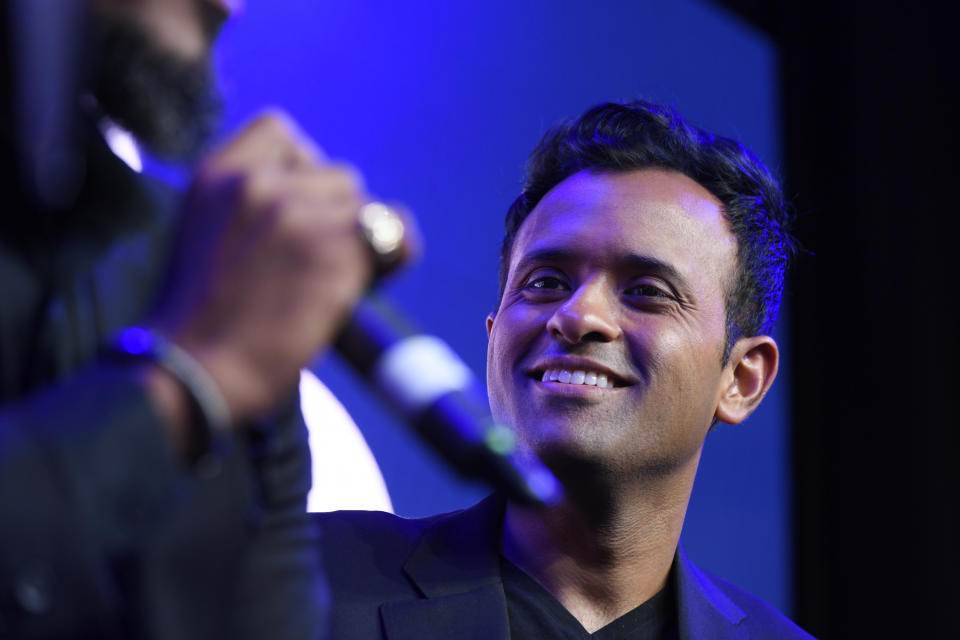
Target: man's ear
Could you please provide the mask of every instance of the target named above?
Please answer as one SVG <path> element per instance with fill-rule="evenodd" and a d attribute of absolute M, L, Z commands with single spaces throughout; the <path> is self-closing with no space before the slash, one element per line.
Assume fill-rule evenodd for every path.
<path fill-rule="evenodd" d="M 490 334 L 494 320 L 495 314 L 491 313 L 486 316 L 486 328 L 488 339 L 490 336 Z"/>
<path fill-rule="evenodd" d="M 779 361 L 779 351 L 776 343 L 771 336 L 755 336 L 738 340 L 731 351 L 730 359 L 722 373 L 722 385 L 715 415 L 720 421 L 730 424 L 738 424 L 748 417 L 759 404 L 776 377 Z"/>

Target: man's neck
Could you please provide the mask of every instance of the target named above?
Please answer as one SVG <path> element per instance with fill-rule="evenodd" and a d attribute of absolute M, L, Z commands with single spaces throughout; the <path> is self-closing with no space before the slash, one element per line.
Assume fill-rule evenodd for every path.
<path fill-rule="evenodd" d="M 660 591 L 666 583 L 677 546 L 696 469 L 696 460 L 688 467 L 657 479 L 634 483 L 610 482 L 607 489 L 592 488 L 588 491 L 569 493 L 563 504 L 544 510 L 534 510 L 508 503 L 505 513 L 502 538 L 504 556 L 540 583 L 591 633 L 643 603 Z"/>

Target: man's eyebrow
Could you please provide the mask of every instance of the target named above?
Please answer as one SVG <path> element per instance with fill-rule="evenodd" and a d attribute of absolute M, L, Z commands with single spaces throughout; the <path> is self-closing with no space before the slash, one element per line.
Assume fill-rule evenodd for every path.
<path fill-rule="evenodd" d="M 575 261 L 576 257 L 576 253 L 572 250 L 560 248 L 544 248 L 527 252 L 520 257 L 516 266 L 515 270 L 519 270 L 531 264 L 544 263 L 552 263 L 563 264 Z"/>
<path fill-rule="evenodd" d="M 690 287 L 687 280 L 672 264 L 651 256 L 638 254 L 629 254 L 623 257 L 618 261 L 633 271 L 653 274 L 675 284 L 685 290 L 689 291 Z"/>

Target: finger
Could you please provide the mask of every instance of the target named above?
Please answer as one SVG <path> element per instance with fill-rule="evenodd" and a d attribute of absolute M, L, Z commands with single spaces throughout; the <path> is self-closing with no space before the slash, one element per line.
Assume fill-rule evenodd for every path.
<path fill-rule="evenodd" d="M 368 199 L 362 176 L 357 170 L 347 165 L 324 165 L 285 173 L 280 179 L 284 188 L 305 197 L 330 198 L 340 198 L 344 197 L 357 198 L 364 202 Z"/>
<path fill-rule="evenodd" d="M 374 265 L 365 242 L 355 225 L 356 204 L 347 202 L 328 203 L 319 216 L 316 205 L 308 201 L 289 202 L 282 216 L 269 216 L 261 221 L 262 228 L 255 233 L 262 238 L 271 238 L 270 242 L 280 242 L 285 247 L 282 253 L 292 259 L 307 264 L 316 261 L 326 264 L 339 264 L 349 271 L 357 273 L 361 280 L 368 281 Z"/>
<path fill-rule="evenodd" d="M 244 178 L 244 192 L 242 198 L 246 214 L 257 216 L 266 211 L 281 211 L 290 206 L 312 209 L 314 216 L 330 224 L 346 224 L 355 226 L 359 209 L 368 198 L 358 181 L 357 172 L 336 168 L 316 167 L 311 170 L 293 172 L 269 170 L 260 170 Z M 343 214 L 343 207 L 350 210 Z"/>
<path fill-rule="evenodd" d="M 272 166 L 293 168 L 316 165 L 328 161 L 322 150 L 296 123 L 290 116 L 278 109 L 261 114 L 244 127 L 228 144 L 215 154 L 217 161 L 227 166 L 238 167 Z"/>

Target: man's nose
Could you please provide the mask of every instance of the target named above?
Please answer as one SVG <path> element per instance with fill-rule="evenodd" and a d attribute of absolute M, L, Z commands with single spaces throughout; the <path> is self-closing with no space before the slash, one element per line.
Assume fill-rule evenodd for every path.
<path fill-rule="evenodd" d="M 608 291 L 602 279 L 583 283 L 556 311 L 547 322 L 547 329 L 554 338 L 572 344 L 588 341 L 608 342 L 617 339 L 622 333 L 618 318 L 619 311 L 617 297 L 613 291 Z"/>

